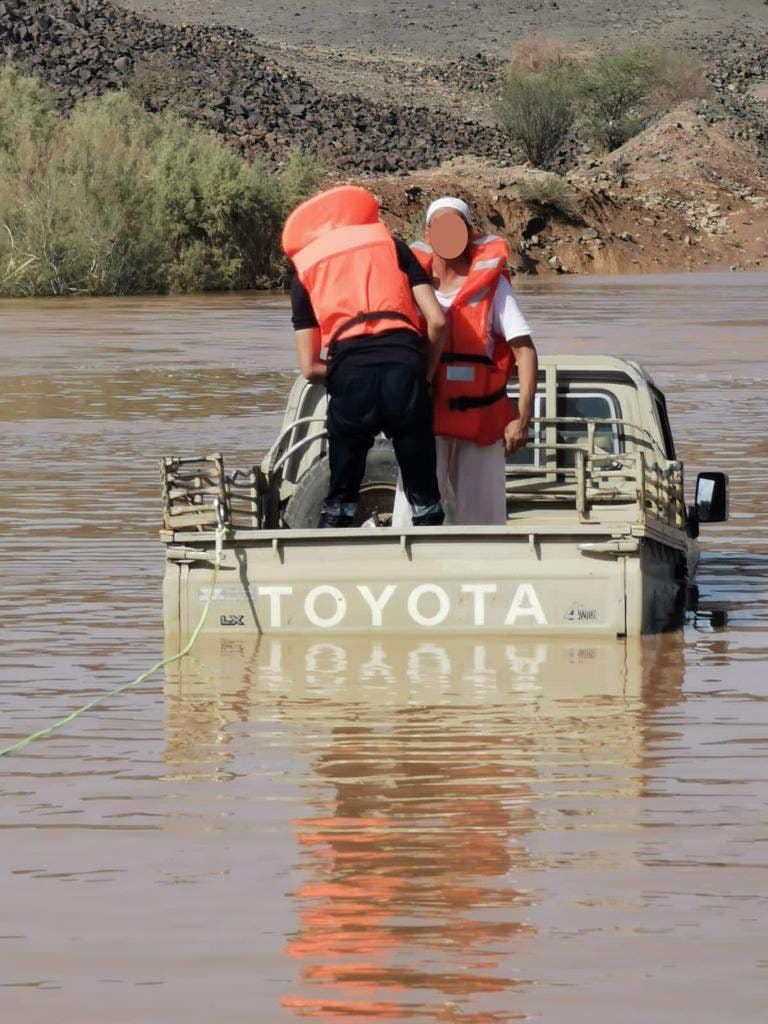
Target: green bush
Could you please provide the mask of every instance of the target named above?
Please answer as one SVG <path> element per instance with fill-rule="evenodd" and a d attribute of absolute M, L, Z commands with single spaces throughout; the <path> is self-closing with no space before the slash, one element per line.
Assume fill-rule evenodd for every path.
<path fill-rule="evenodd" d="M 596 57 L 581 69 L 579 88 L 585 125 L 588 135 L 607 152 L 619 147 L 643 128 L 648 116 L 647 101 L 654 87 L 657 65 L 655 57 L 649 50 L 637 49 Z"/>
<path fill-rule="evenodd" d="M 0 295 L 117 294 L 152 291 L 244 288 L 272 284 L 284 271 L 278 237 L 287 210 L 315 186 L 321 173 L 317 163 L 299 154 L 290 160 L 282 178 L 270 173 L 262 163 L 248 163 L 212 138 L 168 113 L 150 115 L 126 93 L 113 93 L 79 104 L 68 119 L 58 118 L 50 95 L 35 82 L 7 66 L 0 68 Z"/>
<path fill-rule="evenodd" d="M 576 80 L 587 134 L 599 145 L 608 151 L 618 148 L 645 127 L 656 116 L 685 100 L 712 95 L 712 88 L 706 78 L 702 63 L 691 54 L 655 48 L 635 48 L 594 58 L 583 66 Z"/>
<path fill-rule="evenodd" d="M 561 69 L 534 74 L 512 71 L 506 76 L 497 108 L 499 119 L 513 140 L 521 146 L 528 161 L 535 167 L 549 167 L 573 125 L 575 117 L 570 73 Z"/>

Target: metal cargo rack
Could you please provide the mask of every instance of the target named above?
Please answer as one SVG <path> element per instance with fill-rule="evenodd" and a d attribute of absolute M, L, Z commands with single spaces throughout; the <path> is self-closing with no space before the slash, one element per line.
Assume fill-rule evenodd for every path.
<path fill-rule="evenodd" d="M 221 453 L 215 453 L 205 456 L 184 458 L 170 457 L 161 459 L 161 480 L 163 499 L 163 528 L 170 531 L 189 530 L 205 531 L 215 529 L 218 521 L 217 500 L 228 525 L 236 529 L 259 529 L 263 521 L 263 499 L 264 489 L 261 471 L 257 466 L 247 470 L 226 471 Z"/>
<path fill-rule="evenodd" d="M 539 465 L 506 465 L 507 500 L 514 510 L 514 504 L 566 505 L 575 509 L 580 522 L 587 522 L 600 506 L 619 505 L 635 507 L 634 521 L 642 523 L 652 520 L 679 529 L 685 528 L 685 513 L 682 463 L 665 459 L 652 444 L 622 452 L 603 451 L 595 442 L 596 428 L 610 423 L 626 437 L 642 430 L 621 420 L 593 420 L 559 417 L 531 421 L 544 429 L 553 425 L 580 425 L 587 429 L 587 438 L 581 443 L 533 443 L 528 447 L 539 455 Z M 220 453 L 196 458 L 166 458 L 161 461 L 165 530 L 214 529 L 218 520 L 214 500 L 220 501 L 228 525 L 234 528 L 259 529 L 273 518 L 266 513 L 279 503 L 282 466 L 298 446 L 295 442 L 277 459 L 270 475 L 258 469 L 227 471 Z M 326 435 L 316 431 L 297 444 L 311 445 Z"/>
<path fill-rule="evenodd" d="M 578 417 L 540 417 L 531 420 L 534 433 L 548 435 L 564 426 L 585 428 L 586 438 L 575 443 L 562 443 L 555 440 L 542 443 L 530 443 L 527 449 L 539 454 L 538 465 L 506 465 L 507 502 L 540 501 L 551 503 L 574 503 L 581 522 L 587 521 L 595 505 L 636 505 L 639 520 L 643 522 L 649 518 L 680 529 L 685 527 L 685 512 L 682 462 L 666 459 L 649 433 L 643 428 L 620 419 L 590 419 Z M 597 429 L 609 425 L 629 450 L 614 452 L 600 447 L 596 441 Z M 572 456 L 573 465 L 567 464 Z"/>

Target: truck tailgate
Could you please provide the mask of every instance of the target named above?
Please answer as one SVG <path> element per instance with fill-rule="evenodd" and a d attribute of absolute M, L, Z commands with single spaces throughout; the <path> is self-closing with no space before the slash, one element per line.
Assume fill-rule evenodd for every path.
<path fill-rule="evenodd" d="M 514 634 L 580 633 L 614 635 L 626 633 L 625 559 L 635 557 L 632 544 L 619 541 L 604 529 L 596 531 L 582 526 L 578 531 L 516 532 L 506 528 L 448 528 L 399 531 L 384 529 L 281 531 L 240 531 L 227 542 L 217 582 L 211 589 L 213 544 L 195 533 L 168 544 L 164 592 L 166 632 L 189 635 L 210 597 L 211 606 L 203 632 L 210 634 L 264 633 L 268 634 L 429 632 L 434 631 Z"/>

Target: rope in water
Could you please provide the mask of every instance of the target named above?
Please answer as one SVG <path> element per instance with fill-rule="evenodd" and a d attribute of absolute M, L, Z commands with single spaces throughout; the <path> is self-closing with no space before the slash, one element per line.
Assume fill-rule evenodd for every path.
<path fill-rule="evenodd" d="M 214 590 L 220 568 L 224 537 L 226 533 L 226 527 L 219 525 L 216 530 L 215 555 L 209 595 L 197 624 L 184 648 L 177 653 L 159 661 L 133 680 L 108 691 L 100 695 L 48 727 L 29 734 L 6 748 L 0 750 L 0 757 L 19 751 L 34 741 L 49 736 L 97 705 L 112 697 L 138 685 L 160 669 L 186 656 L 192 649 L 205 623 L 214 594 Z"/>

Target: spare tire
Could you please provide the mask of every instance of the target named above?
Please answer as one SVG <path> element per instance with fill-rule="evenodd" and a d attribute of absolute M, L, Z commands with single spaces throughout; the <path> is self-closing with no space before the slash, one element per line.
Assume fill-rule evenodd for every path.
<path fill-rule="evenodd" d="M 391 443 L 383 438 L 377 438 L 367 456 L 366 469 L 361 486 L 358 507 L 352 524 L 357 527 L 376 514 L 387 526 L 391 520 L 398 473 L 398 466 Z M 328 457 L 324 456 L 313 464 L 298 482 L 295 492 L 288 501 L 284 511 L 284 519 L 287 526 L 293 529 L 317 528 L 321 507 L 329 488 L 330 477 Z"/>

